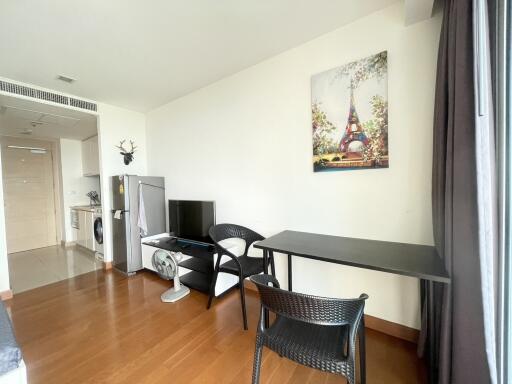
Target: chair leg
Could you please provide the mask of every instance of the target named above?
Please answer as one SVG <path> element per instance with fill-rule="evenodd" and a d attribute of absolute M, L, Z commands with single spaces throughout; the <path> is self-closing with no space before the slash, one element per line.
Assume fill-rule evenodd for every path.
<path fill-rule="evenodd" d="M 262 344 L 259 337 L 257 335 L 256 341 L 254 357 L 253 365 L 252 384 L 259 384 L 260 373 L 261 367 L 261 362 L 263 345 Z"/>
<path fill-rule="evenodd" d="M 215 295 L 215 290 L 216 282 L 218 274 L 218 270 L 216 269 L 214 272 L 212 277 L 212 281 L 210 287 L 209 296 L 207 306 L 207 310 L 210 309 L 213 298 Z"/>
<path fill-rule="evenodd" d="M 360 367 L 360 379 L 361 384 L 366 384 L 366 363 L 365 342 L 365 330 L 364 319 L 363 319 L 360 326 L 359 337 L 359 345 Z"/>
<path fill-rule="evenodd" d="M 355 357 L 352 357 L 350 363 L 349 369 L 346 376 L 345 376 L 347 383 L 348 384 L 356 384 L 357 382 L 356 366 L 356 362 Z"/>
<path fill-rule="evenodd" d="M 248 330 L 247 319 L 246 309 L 245 296 L 244 281 L 243 276 L 244 275 L 240 274 L 239 279 L 239 285 L 241 300 L 242 312 L 243 318 L 244 330 Z"/>

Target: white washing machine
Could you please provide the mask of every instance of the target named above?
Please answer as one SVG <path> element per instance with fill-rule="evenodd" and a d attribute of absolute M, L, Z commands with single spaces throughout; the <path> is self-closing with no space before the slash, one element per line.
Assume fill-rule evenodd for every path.
<path fill-rule="evenodd" d="M 103 259 L 103 235 L 102 212 L 102 208 L 97 206 L 94 210 L 93 219 L 94 249 L 95 252 L 98 259 Z"/>

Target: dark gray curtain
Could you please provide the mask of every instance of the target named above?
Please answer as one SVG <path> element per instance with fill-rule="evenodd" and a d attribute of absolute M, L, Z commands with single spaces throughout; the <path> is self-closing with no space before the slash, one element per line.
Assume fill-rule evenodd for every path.
<path fill-rule="evenodd" d="M 477 106 L 475 102 L 475 49 L 473 31 L 473 0 L 446 0 L 439 48 L 435 100 L 432 189 L 433 224 L 435 244 L 451 277 L 451 284 L 427 284 L 422 281 L 422 334 L 418 351 L 430 357 L 431 372 L 430 382 L 445 384 L 453 383 L 480 384 L 493 383 L 495 366 L 489 354 L 489 336 L 486 332 L 485 314 L 489 307 L 485 299 L 488 294 L 487 287 L 490 279 L 481 272 L 488 273 L 481 251 L 488 245 L 488 238 L 482 240 L 483 225 L 477 202 L 482 198 L 479 184 L 481 169 L 477 172 L 477 146 L 482 145 L 477 130 Z"/>

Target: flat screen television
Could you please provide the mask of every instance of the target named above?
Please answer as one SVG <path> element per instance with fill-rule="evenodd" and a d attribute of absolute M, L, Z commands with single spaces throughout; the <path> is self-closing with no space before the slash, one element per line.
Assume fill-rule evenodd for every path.
<path fill-rule="evenodd" d="M 170 232 L 179 238 L 210 244 L 214 243 L 208 233 L 211 226 L 215 225 L 215 201 L 173 200 L 168 201 L 169 220 Z"/>

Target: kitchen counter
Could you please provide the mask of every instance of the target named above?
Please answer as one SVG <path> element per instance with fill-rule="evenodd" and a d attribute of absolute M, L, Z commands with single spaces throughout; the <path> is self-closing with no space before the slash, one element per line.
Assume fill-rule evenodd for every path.
<path fill-rule="evenodd" d="M 90 212 L 94 212 L 96 208 L 101 208 L 101 205 L 92 205 L 94 206 L 88 205 L 84 205 L 82 206 L 71 206 L 70 209 L 73 210 L 78 210 Z"/>

